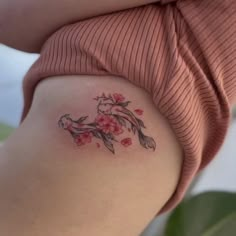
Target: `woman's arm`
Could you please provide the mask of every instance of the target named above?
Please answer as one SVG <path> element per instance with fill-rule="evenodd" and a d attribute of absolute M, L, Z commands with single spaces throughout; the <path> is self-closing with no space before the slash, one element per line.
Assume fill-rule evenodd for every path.
<path fill-rule="evenodd" d="M 86 0 L 62 0 L 58 1 L 54 0 L 41 0 L 37 1 L 27 0 L 0 0 L 0 42 L 14 48 L 29 52 L 39 52 L 42 45 L 47 38 L 56 30 L 66 24 L 72 23 L 76 21 L 83 20 L 94 16 L 101 15 L 121 10 L 127 9 L 160 1 L 158 0 L 98 0 L 93 2 Z"/>

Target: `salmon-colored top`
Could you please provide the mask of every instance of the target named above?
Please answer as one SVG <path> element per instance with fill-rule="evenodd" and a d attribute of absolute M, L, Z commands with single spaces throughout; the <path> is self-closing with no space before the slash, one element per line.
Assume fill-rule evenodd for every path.
<path fill-rule="evenodd" d="M 26 115 L 31 105 L 33 93 L 38 82 L 46 77 L 57 75 L 83 74 L 100 75 L 107 75 L 111 74 L 120 76 L 145 89 L 150 93 L 157 108 L 168 120 L 174 132 L 184 151 L 184 160 L 180 180 L 175 192 L 159 214 L 175 207 L 183 197 L 194 176 L 202 169 L 215 157 L 223 143 L 230 123 L 233 102 L 236 102 L 236 0 L 181 0 L 173 1 L 169 0 L 97 17 L 63 27 L 52 35 L 46 42 L 43 47 L 39 58 L 30 69 L 26 75 L 23 83 L 25 104 L 22 116 L 22 122 Z"/>

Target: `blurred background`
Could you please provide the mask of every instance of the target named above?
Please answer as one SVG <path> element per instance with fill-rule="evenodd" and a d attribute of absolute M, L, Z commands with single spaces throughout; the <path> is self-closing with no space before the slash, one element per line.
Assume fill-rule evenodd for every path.
<path fill-rule="evenodd" d="M 12 129 L 18 126 L 23 105 L 22 88 L 22 81 L 25 74 L 29 68 L 38 57 L 38 54 L 28 54 L 12 49 L 0 44 L 0 144 L 4 140 L 6 136 Z M 189 190 L 189 194 L 197 194 L 207 190 L 224 190 L 236 192 L 236 173 L 235 169 L 236 163 L 236 117 L 232 122 L 224 144 L 217 156 L 211 164 L 196 179 Z M 149 226 L 145 229 L 144 236 L 160 236 L 164 227 L 166 219 L 169 214 L 166 214 L 159 218 L 153 220 Z"/>

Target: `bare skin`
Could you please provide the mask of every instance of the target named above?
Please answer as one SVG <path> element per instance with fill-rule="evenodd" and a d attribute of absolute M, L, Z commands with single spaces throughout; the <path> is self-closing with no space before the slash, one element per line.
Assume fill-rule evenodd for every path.
<path fill-rule="evenodd" d="M 158 0 L 121 0 L 117 1 L 109 0 L 97 0 L 92 2 L 87 0 L 40 0 L 36 1 L 28 0 L 0 0 L 0 42 L 16 49 L 28 52 L 39 53 L 42 46 L 45 41 L 51 34 L 64 25 L 83 20 L 96 16 L 136 7 L 160 1 Z"/>
<path fill-rule="evenodd" d="M 0 150 L 0 235 L 37 236 L 75 236 L 79 235 L 116 236 L 136 236 L 140 234 L 175 191 L 181 171 L 183 152 L 174 134 L 167 121 L 154 106 L 149 95 L 142 89 L 136 87 L 120 77 L 110 76 L 63 76 L 51 78 L 40 83 L 37 88 L 32 106 L 26 118 L 21 125 L 9 138 Z M 140 143 L 138 136 L 127 130 L 116 136 L 116 140 L 122 140 L 121 135 L 132 138 L 132 145 L 125 145 L 114 143 L 115 155 L 98 139 L 101 147 L 96 146 L 97 141 L 95 137 L 84 145 L 77 145 L 70 133 L 58 126 L 58 122 L 64 114 L 69 114 L 74 118 L 79 118 L 87 115 L 92 122 L 97 114 L 97 101 L 92 99 L 103 92 L 107 94 L 119 93 L 124 95 L 127 100 L 131 102 L 128 107 L 132 112 L 138 108 L 143 111 L 141 118 L 146 128 L 142 130 L 147 136 L 152 137 L 156 144 L 156 149 L 144 148 Z"/>

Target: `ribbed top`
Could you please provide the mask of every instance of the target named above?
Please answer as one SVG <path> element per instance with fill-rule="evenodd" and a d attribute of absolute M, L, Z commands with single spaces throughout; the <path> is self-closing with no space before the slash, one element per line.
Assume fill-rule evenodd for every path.
<path fill-rule="evenodd" d="M 233 102 L 236 102 L 236 0 L 180 0 L 175 2 L 168 0 L 161 3 L 148 5 L 93 18 L 65 26 L 53 34 L 44 45 L 39 58 L 30 69 L 26 75 L 23 83 L 25 104 L 22 119 L 24 119 L 31 105 L 33 93 L 38 82 L 46 77 L 57 75 L 83 74 L 98 75 L 117 75 L 127 79 L 136 85 L 145 89 L 150 93 L 157 108 L 168 120 L 176 136 L 184 151 L 184 160 L 180 180 L 175 192 L 159 214 L 175 207 L 183 197 L 194 176 L 212 160 L 216 155 L 223 143 L 230 123 Z"/>

